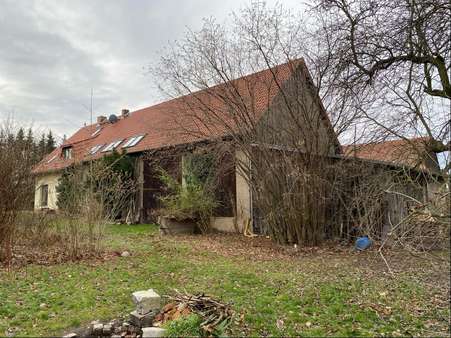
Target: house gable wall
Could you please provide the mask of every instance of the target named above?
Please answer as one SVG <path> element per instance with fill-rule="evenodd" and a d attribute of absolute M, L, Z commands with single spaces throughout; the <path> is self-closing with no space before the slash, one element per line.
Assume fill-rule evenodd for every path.
<path fill-rule="evenodd" d="M 40 175 L 36 177 L 35 188 L 34 209 L 37 210 L 45 209 L 56 210 L 58 209 L 57 202 L 58 197 L 56 189 L 57 185 L 58 187 L 60 176 L 61 178 L 61 173 L 50 173 L 45 175 Z M 47 206 L 42 206 L 41 199 L 41 187 L 45 185 L 49 186 L 48 187 L 48 201 Z"/>
<path fill-rule="evenodd" d="M 309 153 L 324 155 L 336 155 L 338 147 L 338 142 L 331 128 L 330 122 L 325 112 L 319 97 L 306 68 L 301 65 L 293 72 L 292 77 L 281 85 L 282 89 L 270 106 L 259 122 L 257 134 L 258 142 L 274 145 L 282 145 Z"/>

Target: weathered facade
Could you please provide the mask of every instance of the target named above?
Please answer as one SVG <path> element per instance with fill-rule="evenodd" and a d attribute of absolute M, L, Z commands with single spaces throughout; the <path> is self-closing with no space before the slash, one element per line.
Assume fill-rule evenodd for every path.
<path fill-rule="evenodd" d="M 56 188 L 58 186 L 58 182 L 61 176 L 61 172 L 52 172 L 48 173 L 44 173 L 36 176 L 35 189 L 35 195 L 34 202 L 35 210 L 55 210 L 58 208 L 57 203 L 58 198 Z"/>
<path fill-rule="evenodd" d="M 139 192 L 136 200 L 140 221 L 155 221 L 154 212 L 160 207 L 158 197 L 162 192 L 162 186 L 156 174 L 154 165 L 148 153 L 168 149 L 176 149 L 189 145 L 194 145 L 209 140 L 217 140 L 228 136 L 228 131 L 221 126 L 213 124 L 207 128 L 203 128 L 201 134 L 196 134 L 192 116 L 186 116 L 187 106 L 197 115 L 195 103 L 198 96 L 209 96 L 201 91 L 190 96 L 165 102 L 130 113 L 124 109 L 120 116 L 99 117 L 96 124 L 82 128 L 38 164 L 33 170 L 36 176 L 35 209 L 57 209 L 57 198 L 56 187 L 61 173 L 68 167 L 75 163 L 86 163 L 97 160 L 113 150 L 124 151 L 137 158 L 137 172 Z M 333 133 L 316 92 L 306 90 L 307 86 L 297 82 L 308 80 L 308 73 L 302 60 L 296 61 L 234 80 L 246 102 L 252 109 L 252 118 L 258 123 L 270 125 L 272 131 L 280 129 L 286 113 L 282 108 L 279 84 L 289 92 L 285 87 L 304 91 L 312 112 L 324 114 L 318 127 L 320 133 L 326 135 L 327 145 Z M 211 221 L 213 227 L 222 231 L 243 231 L 245 227 L 252 223 L 252 192 L 249 185 L 249 179 L 238 164 L 248 161 L 243 150 L 236 149 L 231 152 L 227 161 L 231 167 L 230 171 L 221 175 L 217 196 L 223 206 L 216 211 Z M 165 168 L 180 179 L 182 179 L 183 152 L 178 156 L 159 160 L 158 166 Z M 223 101 L 211 100 L 212 109 L 225 116 L 230 112 Z M 279 138 L 272 137 L 277 134 L 268 135 L 268 141 L 280 142 Z M 305 123 L 309 116 L 300 116 L 299 122 Z M 252 84 L 253 92 L 249 93 L 247 84 Z M 219 91 L 223 89 L 220 84 L 214 90 Z M 305 75 L 298 77 L 298 72 Z"/>
<path fill-rule="evenodd" d="M 156 213 L 161 206 L 159 196 L 165 192 L 158 175 L 157 167 L 161 167 L 183 182 L 183 164 L 185 153 L 211 142 L 222 142 L 233 133 L 244 135 L 246 131 L 241 129 L 239 123 L 231 124 L 228 129 L 214 121 L 207 126 L 195 122 L 205 113 L 201 109 L 211 109 L 218 116 L 218 120 L 233 120 L 233 113 L 230 106 L 211 95 L 211 91 L 221 94 L 231 91 L 220 84 L 209 91 L 202 91 L 132 112 L 124 109 L 120 116 L 99 117 L 96 124 L 83 127 L 39 163 L 33 170 L 36 176 L 35 209 L 58 209 L 56 187 L 63 171 L 74 164 L 82 164 L 97 160 L 114 151 L 124 152 L 136 158 L 136 173 L 138 188 L 136 199 L 136 211 L 140 222 L 152 222 L 156 220 Z M 255 148 L 270 146 L 277 150 L 287 148 L 299 153 L 311 154 L 310 159 L 302 164 L 311 169 L 320 170 L 314 156 L 336 160 L 342 151 L 327 115 L 303 61 L 298 60 L 235 80 L 235 87 L 240 95 L 236 106 L 245 105 L 239 109 L 249 110 L 250 125 L 256 125 L 247 147 L 234 148 L 233 142 L 224 163 L 229 169 L 221 173 L 216 196 L 221 203 L 211 220 L 212 228 L 227 232 L 242 232 L 259 223 L 261 215 L 256 205 L 255 187 L 251 187 L 252 178 L 248 176 L 259 162 L 253 157 Z M 299 208 L 309 209 L 309 219 L 326 218 L 326 206 L 322 199 L 314 200 L 318 195 L 310 194 Z M 201 97 L 208 105 L 200 108 L 196 104 Z M 282 172 L 283 175 L 289 176 L 290 172 Z M 256 162 L 253 169 L 250 161 Z M 306 217 L 306 212 L 299 215 Z M 305 181 L 305 186 L 311 182 Z"/>

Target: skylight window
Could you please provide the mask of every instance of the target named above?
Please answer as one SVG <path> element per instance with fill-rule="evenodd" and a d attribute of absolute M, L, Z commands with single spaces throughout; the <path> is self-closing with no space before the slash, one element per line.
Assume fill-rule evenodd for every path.
<path fill-rule="evenodd" d="M 55 155 L 48 160 L 47 163 L 51 163 L 54 159 L 55 160 L 58 155 L 57 153 L 56 155 Z"/>
<path fill-rule="evenodd" d="M 99 134 L 102 129 L 103 128 L 99 127 L 91 134 L 91 137 L 93 137 Z"/>
<path fill-rule="evenodd" d="M 107 145 L 102 151 L 102 152 L 106 152 L 114 150 L 122 141 L 123 140 L 118 140 L 116 141 L 115 141 Z"/>
<path fill-rule="evenodd" d="M 127 142 L 121 147 L 124 148 L 128 148 L 136 146 L 144 137 L 146 135 L 139 135 L 137 136 L 131 137 L 131 138 L 127 140 Z"/>
<path fill-rule="evenodd" d="M 89 153 L 91 155 L 93 155 L 97 153 L 104 145 L 102 144 L 100 145 L 96 145 L 92 147 Z"/>

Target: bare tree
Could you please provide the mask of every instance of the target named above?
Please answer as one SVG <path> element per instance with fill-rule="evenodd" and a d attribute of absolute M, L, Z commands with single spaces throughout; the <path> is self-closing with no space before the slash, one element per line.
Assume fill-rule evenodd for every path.
<path fill-rule="evenodd" d="M 328 91 L 332 85 L 334 89 L 333 100 L 352 102 L 355 110 L 372 126 L 373 134 L 407 139 L 413 136 L 428 136 L 425 142 L 430 150 L 436 153 L 451 150 L 449 113 L 451 96 L 449 73 L 451 63 L 450 54 L 450 15 L 451 7 L 448 1 L 440 0 L 417 1 L 413 0 L 380 1 L 362 0 L 318 0 L 312 10 L 321 26 L 315 30 L 314 36 L 319 40 L 329 42 L 327 47 L 319 51 L 320 59 L 326 60 L 330 82 L 326 84 Z"/>
<path fill-rule="evenodd" d="M 297 57 L 299 51 L 292 47 L 298 32 L 290 26 L 294 21 L 281 19 L 283 9 L 268 10 L 260 3 L 234 16 L 231 27 L 221 26 L 213 20 L 206 20 L 200 32 L 189 32 L 183 41 L 174 45 L 170 51 L 162 58 L 160 66 L 152 71 L 161 79 L 163 91 L 174 97 L 182 97 L 174 102 L 178 107 L 172 112 L 177 134 L 184 133 L 188 139 L 213 139 L 220 142 L 227 137 L 236 154 L 236 166 L 252 187 L 254 212 L 258 213 L 261 227 L 278 242 L 317 245 L 325 236 L 326 189 L 327 181 L 323 163 L 325 156 L 336 151 L 338 143 L 317 94 L 317 90 L 303 60 Z M 250 72 L 256 75 L 247 76 Z"/>
<path fill-rule="evenodd" d="M 0 126 L 0 225 L 0 261 L 4 261 L 8 266 L 11 262 L 13 246 L 15 241 L 16 221 L 18 214 L 26 208 L 30 192 L 29 187 L 33 181 L 31 174 L 31 168 L 34 163 L 34 156 L 33 151 L 26 142 L 14 142 L 15 129 L 11 120 L 5 120 Z"/>
<path fill-rule="evenodd" d="M 296 15 L 280 6 L 269 8 L 258 2 L 233 15 L 229 25 L 222 25 L 207 19 L 199 32 L 189 31 L 184 40 L 172 45 L 152 72 L 159 77 L 162 91 L 172 97 L 183 97 L 173 102 L 180 106 L 172 112 L 177 133 L 183 132 L 189 140 L 228 136 L 237 152 L 242 154 L 236 164 L 252 186 L 255 208 L 264 229 L 280 242 L 315 244 L 337 228 L 338 224 L 329 224 L 327 220 L 331 191 L 339 188 L 330 171 L 338 170 L 327 157 L 339 150 L 322 113 L 326 111 L 317 97 L 317 93 L 329 111 L 336 134 L 349 141 L 378 141 L 399 136 L 409 143 L 412 136 L 429 136 L 422 139 L 428 151 L 439 152 L 449 149 L 449 82 L 443 70 L 449 70 L 448 5 L 441 1 L 414 3 L 402 1 L 324 1 L 318 2 L 309 13 L 310 17 Z M 304 56 L 313 74 L 308 73 L 300 56 Z M 371 189 L 360 188 L 370 201 Z M 361 218 L 371 218 L 371 211 Z M 174 111 L 184 111 L 181 116 Z M 256 72 L 257 76 L 245 76 Z"/>

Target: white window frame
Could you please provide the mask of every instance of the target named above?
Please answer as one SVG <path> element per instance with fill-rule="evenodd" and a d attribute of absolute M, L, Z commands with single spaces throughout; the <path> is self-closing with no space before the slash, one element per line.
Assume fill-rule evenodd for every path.
<path fill-rule="evenodd" d="M 105 148 L 100 152 L 108 152 L 113 150 L 117 148 L 123 140 L 117 140 L 113 142 L 110 142 L 112 143 L 106 145 Z"/>
<path fill-rule="evenodd" d="M 58 155 L 57 154 L 55 155 L 48 160 L 47 163 L 50 163 L 56 159 Z"/>
<path fill-rule="evenodd" d="M 103 144 L 99 145 L 96 145 L 91 148 L 89 152 L 90 155 L 94 155 L 105 145 Z"/>
<path fill-rule="evenodd" d="M 99 134 L 102 129 L 101 127 L 97 128 L 91 135 L 91 137 L 94 137 Z"/>
<path fill-rule="evenodd" d="M 123 148 L 130 148 L 135 146 L 146 136 L 144 135 L 139 135 L 132 137 L 129 139 L 127 141 L 122 147 Z"/>

